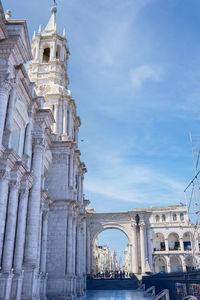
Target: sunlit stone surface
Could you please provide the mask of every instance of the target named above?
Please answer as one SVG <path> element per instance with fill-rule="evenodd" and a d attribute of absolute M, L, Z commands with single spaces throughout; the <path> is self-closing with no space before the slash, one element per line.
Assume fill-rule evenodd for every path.
<path fill-rule="evenodd" d="M 105 291 L 101 290 L 99 291 L 87 291 L 86 295 L 82 297 L 78 297 L 77 300 L 116 300 L 114 299 L 121 300 L 125 300 L 123 299 L 130 300 L 140 300 L 144 299 L 149 300 L 153 299 L 150 297 L 143 297 L 143 292 L 137 291 L 122 290 L 120 291 Z"/>

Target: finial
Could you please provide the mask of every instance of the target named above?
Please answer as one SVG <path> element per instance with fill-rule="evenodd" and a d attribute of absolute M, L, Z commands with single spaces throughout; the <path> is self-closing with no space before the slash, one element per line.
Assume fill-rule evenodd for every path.
<path fill-rule="evenodd" d="M 38 34 L 41 34 L 41 25 L 39 25 Z"/>
<path fill-rule="evenodd" d="M 54 15 L 57 11 L 57 6 L 56 8 L 57 5 L 56 0 L 53 0 L 54 4 L 51 8 L 51 13 L 53 14 L 54 12 Z"/>
<path fill-rule="evenodd" d="M 33 38 L 32 38 L 33 40 L 36 36 L 36 33 L 34 29 Z"/>
<path fill-rule="evenodd" d="M 10 20 L 11 16 L 11 12 L 12 11 L 8 10 L 5 12 L 5 18 L 8 22 Z"/>
<path fill-rule="evenodd" d="M 63 32 L 63 36 L 62 34 L 63 38 L 66 38 L 66 32 L 64 27 Z"/>

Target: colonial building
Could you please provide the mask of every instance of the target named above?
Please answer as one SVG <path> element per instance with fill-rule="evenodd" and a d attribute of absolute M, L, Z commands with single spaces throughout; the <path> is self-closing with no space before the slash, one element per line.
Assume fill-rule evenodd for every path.
<path fill-rule="evenodd" d="M 0 300 L 29 299 L 71 299 L 78 295 L 82 295 L 86 287 L 86 234 L 85 207 L 88 203 L 83 196 L 83 178 L 86 171 L 85 165 L 81 162 L 78 147 L 78 130 L 81 124 L 80 118 L 76 115 L 76 104 L 68 88 L 67 65 L 69 54 L 65 33 L 59 34 L 56 24 L 56 7 L 52 7 L 50 20 L 44 30 L 39 29 L 38 34 L 33 36 L 32 45 L 32 51 L 29 43 L 26 22 L 21 20 L 12 20 L 10 10 L 4 15 L 3 9 L 0 2 L 0 231 Z M 31 61 L 28 67 L 28 76 L 24 66 L 27 61 Z"/>
<path fill-rule="evenodd" d="M 96 244 L 95 242 L 102 231 L 108 229 L 119 229 L 128 237 L 128 248 L 125 252 L 125 266 L 129 267 L 129 272 L 136 274 L 183 271 L 200 266 L 200 242 L 199 229 L 189 222 L 188 211 L 185 206 L 170 206 L 168 207 L 157 207 L 134 209 L 130 211 L 122 213 L 97 213 L 91 209 L 87 209 L 87 270 L 88 274 L 96 274 L 95 254 Z"/>

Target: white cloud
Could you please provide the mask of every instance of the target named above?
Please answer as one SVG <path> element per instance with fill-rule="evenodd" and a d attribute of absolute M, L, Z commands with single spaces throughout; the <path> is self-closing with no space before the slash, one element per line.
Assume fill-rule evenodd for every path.
<path fill-rule="evenodd" d="M 163 74 L 163 70 L 159 67 L 153 66 L 147 65 L 149 64 L 144 64 L 130 71 L 130 80 L 133 86 L 136 87 L 141 87 L 145 81 L 149 80 L 157 82 L 161 81 Z"/>
<path fill-rule="evenodd" d="M 161 173 L 161 171 L 148 166 L 136 164 L 125 159 L 126 152 L 118 150 L 113 151 L 110 153 L 101 149 L 101 157 L 95 157 L 95 172 L 91 172 L 93 176 L 87 175 L 85 183 L 85 189 L 90 195 L 95 194 L 99 196 L 99 197 L 104 196 L 111 199 L 121 200 L 122 202 L 143 203 L 149 203 L 149 205 L 166 205 L 174 203 L 178 203 L 179 200 L 183 201 L 183 192 L 185 185 L 174 178 Z"/>

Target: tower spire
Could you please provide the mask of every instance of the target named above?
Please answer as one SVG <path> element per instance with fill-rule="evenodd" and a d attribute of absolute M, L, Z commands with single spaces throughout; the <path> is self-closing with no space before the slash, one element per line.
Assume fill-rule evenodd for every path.
<path fill-rule="evenodd" d="M 51 8 L 51 16 L 47 25 L 43 32 L 43 34 L 49 34 L 47 35 L 54 33 L 58 32 L 57 31 L 56 16 L 57 9 L 56 5 L 57 5 L 56 1 L 54 0 L 54 4 Z"/>

